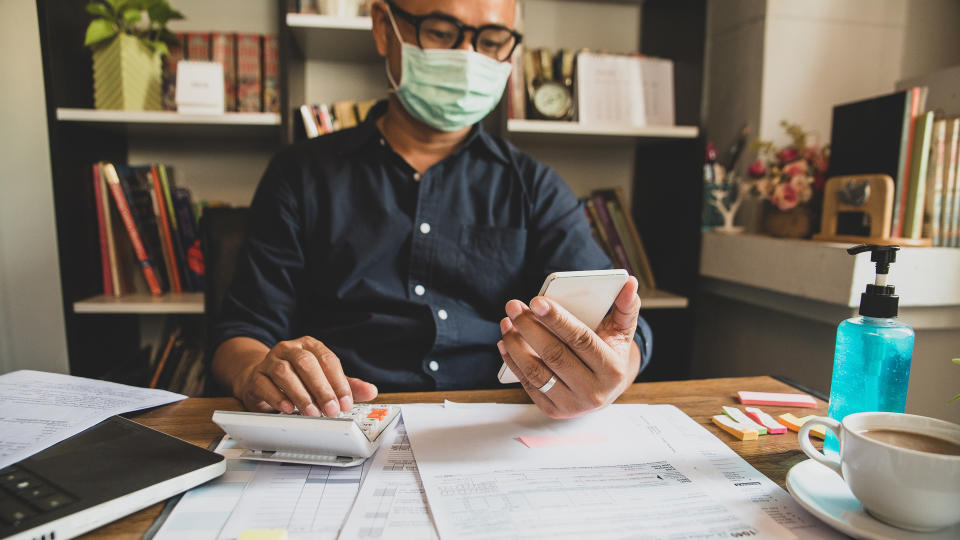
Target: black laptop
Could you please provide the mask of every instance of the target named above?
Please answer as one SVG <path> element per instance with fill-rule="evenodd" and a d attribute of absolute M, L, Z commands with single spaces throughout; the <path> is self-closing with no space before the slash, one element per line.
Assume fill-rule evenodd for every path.
<path fill-rule="evenodd" d="M 217 477 L 225 471 L 225 457 L 115 415 L 114 416 L 45 450 L 0 471 L 0 538 L 59 540 L 79 535 Z"/>

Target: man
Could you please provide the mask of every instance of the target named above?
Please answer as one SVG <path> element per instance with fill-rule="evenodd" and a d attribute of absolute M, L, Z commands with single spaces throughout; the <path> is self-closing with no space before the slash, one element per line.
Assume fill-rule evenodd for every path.
<path fill-rule="evenodd" d="M 509 59 L 522 37 L 514 30 L 514 0 L 390 0 L 372 5 L 373 32 L 392 90 L 388 101 L 376 105 L 363 125 L 287 148 L 270 162 L 251 205 L 246 241 L 218 328 L 212 372 L 251 410 L 334 416 L 357 401 L 373 400 L 380 388 L 397 391 L 493 387 L 501 359 L 513 370 L 534 402 L 550 417 L 574 417 L 609 404 L 635 379 L 653 344 L 648 325 L 640 318 L 636 279 L 631 277 L 596 333 L 547 298 L 534 298 L 529 305 L 513 298 L 529 298 L 551 271 L 609 268 L 611 264 L 593 240 L 578 201 L 555 172 L 480 129 L 478 123 L 499 101 L 511 69 Z"/>

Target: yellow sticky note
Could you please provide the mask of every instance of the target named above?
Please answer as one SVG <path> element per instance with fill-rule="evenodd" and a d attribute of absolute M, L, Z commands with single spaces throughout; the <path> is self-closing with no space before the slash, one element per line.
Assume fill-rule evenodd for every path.
<path fill-rule="evenodd" d="M 792 431 L 799 431 L 802 426 L 808 421 L 816 417 L 816 415 L 811 415 L 799 418 L 790 413 L 785 413 L 779 416 L 779 420 Z M 825 439 L 826 429 L 823 425 L 818 425 L 811 428 L 810 433 L 814 436 L 821 439 Z"/>
<path fill-rule="evenodd" d="M 286 530 L 278 529 L 249 529 L 244 531 L 236 540 L 287 540 L 288 536 L 288 532 Z"/>
<path fill-rule="evenodd" d="M 741 440 L 757 440 L 759 437 L 759 431 L 737 422 L 725 415 L 716 415 L 712 417 L 713 423 L 728 433 Z"/>

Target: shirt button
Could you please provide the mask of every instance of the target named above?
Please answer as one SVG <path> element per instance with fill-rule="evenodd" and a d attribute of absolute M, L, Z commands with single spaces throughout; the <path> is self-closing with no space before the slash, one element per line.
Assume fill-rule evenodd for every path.
<path fill-rule="evenodd" d="M 437 313 L 438 317 L 442 320 L 446 320 L 448 318 L 448 314 L 444 309 L 440 309 Z"/>
<path fill-rule="evenodd" d="M 421 285 L 416 285 L 414 289 L 415 294 L 419 296 L 423 296 L 425 293 L 425 288 Z"/>
<path fill-rule="evenodd" d="M 381 146 L 385 146 L 386 144 L 385 139 L 381 138 L 379 139 L 379 143 Z"/>
<path fill-rule="evenodd" d="M 430 370 L 435 372 L 439 370 L 439 363 L 436 361 L 431 361 L 427 364 Z"/>
<path fill-rule="evenodd" d="M 421 180 L 421 176 L 419 172 L 415 172 L 413 175 L 413 180 L 418 182 Z"/>
<path fill-rule="evenodd" d="M 419 228 L 421 233 L 423 234 L 427 234 L 431 231 L 431 227 L 429 223 L 421 223 Z"/>

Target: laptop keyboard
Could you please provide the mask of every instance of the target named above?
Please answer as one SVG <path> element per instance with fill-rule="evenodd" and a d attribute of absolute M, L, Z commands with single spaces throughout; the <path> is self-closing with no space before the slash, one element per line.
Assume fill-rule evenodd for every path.
<path fill-rule="evenodd" d="M 10 526 L 16 526 L 25 519 L 56 510 L 73 502 L 74 498 L 50 483 L 16 466 L 11 466 L 0 471 L 0 523 Z"/>

